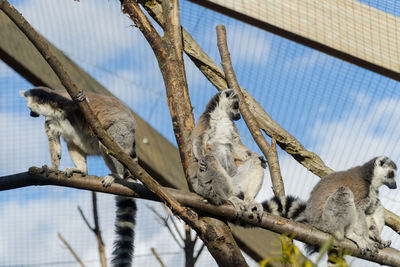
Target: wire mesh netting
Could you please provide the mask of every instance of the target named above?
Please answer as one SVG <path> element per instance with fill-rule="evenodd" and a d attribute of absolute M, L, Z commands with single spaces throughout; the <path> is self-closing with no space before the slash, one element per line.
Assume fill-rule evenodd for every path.
<path fill-rule="evenodd" d="M 400 113 L 398 109 L 400 102 L 400 86 L 398 82 L 254 27 L 186 1 L 181 1 L 181 23 L 211 58 L 219 64 L 215 25 L 226 25 L 229 49 L 238 80 L 275 120 L 294 136 L 308 149 L 320 155 L 327 165 L 336 170 L 346 169 L 381 154 L 388 155 L 396 162 L 400 163 L 400 153 L 397 147 L 400 137 Z M 118 1 L 61 1 L 42 0 L 38 1 L 10 1 L 40 33 L 124 102 L 172 143 L 176 144 L 166 99 L 163 81 L 154 55 L 141 33 L 121 11 Z M 88 266 L 99 266 L 96 240 L 79 215 L 77 205 L 81 206 L 87 217 L 91 218 L 91 192 L 58 187 L 34 187 L 0 192 L 0 266 L 76 266 L 76 262 L 57 236 L 59 231 Z M 43 118 L 32 119 L 24 101 L 17 92 L 33 87 L 8 66 L 0 61 L 0 140 L 2 149 L 0 155 L 0 177 L 25 171 L 31 166 L 40 166 L 50 163 Z M 167 266 L 184 266 L 184 253 L 164 227 L 160 227 L 148 205 L 154 206 L 163 214 L 164 208 L 156 203 L 139 200 L 138 224 L 136 233 L 134 266 L 149 266 L 158 264 L 150 249 L 154 247 Z M 318 179 L 283 151 L 279 151 L 280 164 L 287 194 L 293 194 L 305 199 Z M 186 72 L 194 115 L 197 119 L 216 90 L 198 70 L 189 58 L 185 57 Z M 100 224 L 106 247 L 106 255 L 110 258 L 113 237 L 114 201 L 112 196 L 99 194 L 99 207 Z M 400 5 L 398 1 L 347 1 L 370 10 L 380 10 L 388 20 L 398 20 Z M 380 193 L 382 202 L 387 209 L 400 215 L 399 191 L 383 188 Z M 89 173 L 103 177 L 108 171 L 101 159 L 95 157 L 88 160 Z M 251 149 L 260 153 L 243 121 L 238 121 L 238 126 L 244 142 Z M 271 184 L 266 171 L 264 185 L 256 200 L 260 201 L 272 196 Z M 393 44 L 392 53 L 399 53 L 399 23 L 387 39 Z M 400 249 L 400 239 L 386 226 L 382 235 L 385 240 L 391 240 L 394 248 Z M 73 166 L 63 142 L 61 168 Z M 197 265 L 216 264 L 205 250 Z M 293 6 L 293 10 L 314 11 L 310 0 L 307 7 Z M 375 265 L 359 260 L 350 259 L 352 266 Z M 285 23 L 294 24 L 303 17 L 290 17 Z M 340 9 L 329 11 L 340 19 L 343 15 Z M 364 27 L 371 27 L 375 22 L 366 20 Z M 257 9 L 261 13 L 265 5 L 260 4 Z M 359 9 L 354 9 L 354 17 L 358 16 Z M 358 46 L 367 48 L 367 42 Z M 250 261 L 252 267 L 257 263 Z"/>

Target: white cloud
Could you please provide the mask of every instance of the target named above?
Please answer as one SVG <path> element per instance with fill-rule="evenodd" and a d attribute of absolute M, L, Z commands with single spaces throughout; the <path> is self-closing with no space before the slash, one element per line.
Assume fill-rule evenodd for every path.
<path fill-rule="evenodd" d="M 76 57 L 84 61 L 89 61 L 94 64 L 99 63 L 103 63 L 107 60 L 115 57 L 129 48 L 135 50 L 135 45 L 140 35 L 139 31 L 131 29 L 132 22 L 121 12 L 119 2 L 117 1 L 97 1 L 93 0 L 77 1 L 63 1 L 41 0 L 39 1 L 32 1 L 16 2 L 15 6 L 35 28 L 51 42 L 69 55 Z"/>

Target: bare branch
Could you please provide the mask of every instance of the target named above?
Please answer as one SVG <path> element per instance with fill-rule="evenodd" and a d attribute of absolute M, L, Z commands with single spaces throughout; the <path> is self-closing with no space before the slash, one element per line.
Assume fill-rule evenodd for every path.
<path fill-rule="evenodd" d="M 80 207 L 79 205 L 78 207 L 77 207 L 80 214 L 85 223 L 90 230 L 94 232 L 95 230 L 95 229 L 91 227 L 81 208 Z"/>
<path fill-rule="evenodd" d="M 156 195 L 139 183 L 131 183 L 124 180 L 117 180 L 108 188 L 102 187 L 100 177 L 89 175 L 83 177 L 79 174 L 74 174 L 69 178 L 65 176 L 62 172 L 55 173 L 44 171 L 35 167 L 31 167 L 30 172 L 0 177 L 0 191 L 35 185 L 53 185 L 64 186 L 118 195 L 132 197 L 141 198 L 149 200 L 161 201 Z M 245 216 L 240 218 L 239 222 L 245 224 L 256 226 L 289 236 L 294 236 L 296 240 L 302 241 L 311 245 L 323 245 L 331 236 L 310 226 L 294 222 L 265 212 L 260 223 L 255 219 L 250 219 Z M 215 206 L 205 202 L 203 198 L 196 194 L 182 191 L 170 188 L 163 188 L 184 206 L 191 207 L 199 212 L 234 222 L 238 223 L 233 206 L 227 205 Z M 400 266 L 400 252 L 392 248 L 386 248 L 379 251 L 379 253 L 373 256 L 369 254 L 364 255 L 351 240 L 346 239 L 343 241 L 333 241 L 334 248 L 340 248 L 347 249 L 353 256 L 382 264 L 394 266 Z"/>
<path fill-rule="evenodd" d="M 169 225 L 168 221 L 169 215 L 168 217 L 164 217 L 156 211 L 153 207 L 149 207 L 156 215 L 160 220 L 162 225 L 166 227 L 175 241 L 179 247 L 183 249 L 183 245 L 181 244 Z M 178 233 L 182 241 L 184 241 L 182 236 L 181 236 L 179 232 Z M 172 218 L 171 219 L 172 221 Z"/>
<path fill-rule="evenodd" d="M 268 163 L 275 196 L 280 197 L 285 196 L 284 185 L 279 167 L 279 163 L 276 151 L 273 150 L 263 136 L 253 115 L 250 111 L 241 91 L 233 69 L 227 45 L 226 36 L 226 31 L 224 25 L 218 25 L 216 29 L 217 30 L 218 48 L 220 53 L 222 64 L 229 87 L 235 89 L 240 99 L 240 110 L 244 120 L 251 133 L 253 138 L 267 159 Z"/>
<path fill-rule="evenodd" d="M 191 147 L 191 140 L 190 136 L 194 126 L 194 120 L 188 92 L 183 61 L 181 38 L 179 16 L 178 3 L 175 1 L 164 1 L 165 8 L 163 14 L 164 21 L 168 21 L 163 38 L 160 37 L 148 19 L 135 1 L 121 1 L 122 10 L 133 20 L 149 43 L 158 61 L 159 66 L 164 79 L 166 90 L 168 103 L 173 124 L 174 133 L 177 141 L 181 159 L 187 181 L 190 191 L 192 191 L 191 181 L 189 179 L 188 168 L 190 159 L 192 154 Z"/>
<path fill-rule="evenodd" d="M 275 139 L 278 145 L 285 151 L 290 154 L 293 158 L 310 171 L 321 178 L 334 171 L 326 165 L 318 155 L 308 150 L 293 136 L 284 129 L 276 122 L 275 122 L 257 101 L 243 88 L 241 88 L 250 110 L 255 117 L 260 128 L 269 136 Z M 185 52 L 194 63 L 210 82 L 219 90 L 227 88 L 227 84 L 224 73 L 221 69 L 200 47 L 196 42 L 184 28 L 182 28 L 182 33 Z M 161 4 L 156 1 L 148 0 L 141 0 L 142 5 L 157 23 L 164 28 L 164 23 L 162 19 L 162 9 Z M 385 210 L 385 224 L 400 234 L 400 216 L 397 215 L 386 209 Z"/>
<path fill-rule="evenodd" d="M 203 243 L 197 253 L 194 259 L 194 265 L 196 263 L 203 250 L 205 246 L 204 243 Z"/>
<path fill-rule="evenodd" d="M 97 199 L 96 192 L 92 192 L 92 206 L 94 221 L 95 226 L 93 230 L 97 240 L 99 255 L 100 259 L 100 263 L 102 267 L 107 267 L 107 261 L 105 253 L 105 246 L 102 237 L 98 218 L 98 214 Z"/>
<path fill-rule="evenodd" d="M 157 253 L 154 248 L 151 248 L 151 250 L 153 254 L 156 258 L 159 263 L 160 263 L 161 267 L 165 267 L 165 265 Z"/>
<path fill-rule="evenodd" d="M 71 253 L 76 260 L 81 266 L 81 267 L 85 267 L 85 266 L 79 257 L 68 243 L 62 236 L 59 232 L 58 235 L 59 238 L 64 244 Z"/>

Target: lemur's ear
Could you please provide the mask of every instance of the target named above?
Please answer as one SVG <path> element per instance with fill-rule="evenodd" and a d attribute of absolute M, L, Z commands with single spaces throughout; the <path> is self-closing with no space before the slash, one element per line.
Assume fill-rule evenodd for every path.
<path fill-rule="evenodd" d="M 19 92 L 20 96 L 26 98 L 25 93 L 27 91 L 20 90 Z"/>

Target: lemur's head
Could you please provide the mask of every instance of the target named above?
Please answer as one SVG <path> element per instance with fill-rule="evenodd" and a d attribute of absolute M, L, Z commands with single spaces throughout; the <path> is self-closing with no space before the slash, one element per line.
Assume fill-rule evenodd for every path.
<path fill-rule="evenodd" d="M 30 116 L 34 117 L 38 117 L 41 115 L 48 117 L 61 115 L 62 111 L 62 107 L 64 103 L 71 101 L 61 96 L 50 89 L 45 87 L 36 87 L 36 88 L 24 91 L 19 91 L 20 95 L 26 99 L 28 108 L 31 109 Z"/>
<path fill-rule="evenodd" d="M 219 108 L 223 109 L 228 114 L 229 118 L 235 121 L 239 120 L 241 117 L 239 109 L 239 99 L 234 89 L 225 89 L 219 92 L 219 102 L 218 104 Z"/>
<path fill-rule="evenodd" d="M 366 163 L 365 165 L 369 165 L 372 169 L 370 181 L 372 186 L 377 189 L 379 187 L 383 184 L 387 186 L 391 189 L 396 189 L 397 187 L 395 179 L 397 171 L 397 167 L 395 163 L 388 157 L 384 156 L 379 156 Z"/>

